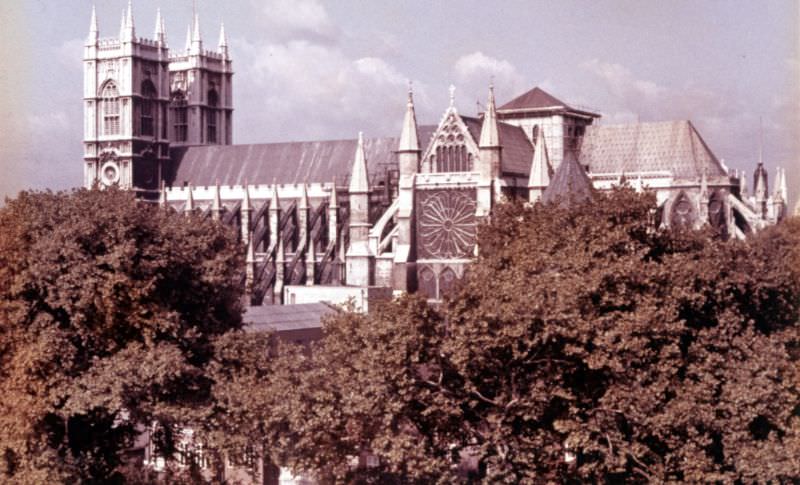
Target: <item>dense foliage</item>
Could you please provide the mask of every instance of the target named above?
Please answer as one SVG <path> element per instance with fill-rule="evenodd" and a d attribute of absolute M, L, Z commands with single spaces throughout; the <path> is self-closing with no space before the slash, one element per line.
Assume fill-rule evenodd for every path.
<path fill-rule="evenodd" d="M 428 483 L 473 480 L 490 483 L 653 483 L 786 481 L 800 477 L 800 325 L 800 222 L 796 218 L 745 241 L 724 241 L 709 233 L 654 229 L 654 197 L 621 190 L 580 203 L 544 207 L 510 204 L 499 207 L 480 232 L 480 255 L 459 291 L 437 309 L 414 297 L 401 298 L 368 315 L 343 313 L 327 322 L 325 339 L 308 355 L 280 351 L 261 377 L 264 387 L 258 400 L 232 403 L 244 422 L 258 423 L 274 460 L 338 481 Z M 252 389 L 257 379 L 253 375 L 241 385 Z M 358 457 L 370 467 L 353 468 Z M 363 460 L 372 453 L 378 460 Z"/>
<path fill-rule="evenodd" d="M 0 481 L 7 483 L 109 483 L 120 478 L 117 470 L 124 450 L 138 431 L 155 422 L 165 431 L 204 415 L 210 403 L 212 381 L 205 368 L 215 355 L 214 337 L 241 326 L 240 295 L 243 263 L 236 235 L 209 221 L 164 211 L 135 201 L 132 194 L 116 190 L 80 190 L 69 194 L 22 193 L 0 210 L 0 395 Z M 169 431 L 157 436 L 165 454 L 171 453 Z"/>

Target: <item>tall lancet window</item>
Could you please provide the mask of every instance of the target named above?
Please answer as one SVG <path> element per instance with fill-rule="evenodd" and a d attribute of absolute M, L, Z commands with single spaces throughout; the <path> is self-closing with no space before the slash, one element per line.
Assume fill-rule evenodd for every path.
<path fill-rule="evenodd" d="M 188 131 L 188 121 L 187 106 L 186 99 L 180 91 L 173 94 L 172 103 L 174 130 L 174 142 L 183 142 L 187 141 Z"/>
<path fill-rule="evenodd" d="M 218 96 L 216 91 L 212 89 L 208 93 L 208 109 L 206 119 L 207 117 L 207 139 L 208 143 L 217 143 L 217 114 Z"/>
<path fill-rule="evenodd" d="M 102 103 L 103 127 L 103 135 L 116 135 L 120 134 L 120 105 L 119 94 L 115 84 L 109 81 L 103 88 L 101 93 Z"/>
<path fill-rule="evenodd" d="M 140 115 L 141 121 L 140 132 L 142 136 L 154 136 L 154 119 L 156 90 L 152 82 L 147 80 L 142 83 L 141 92 L 142 98 L 141 102 Z"/>

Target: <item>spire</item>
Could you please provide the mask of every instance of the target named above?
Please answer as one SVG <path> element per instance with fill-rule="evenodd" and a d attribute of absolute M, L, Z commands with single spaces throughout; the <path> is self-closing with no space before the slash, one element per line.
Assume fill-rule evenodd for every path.
<path fill-rule="evenodd" d="M 449 108 L 454 109 L 455 107 L 455 92 L 456 88 L 452 83 L 449 87 Z"/>
<path fill-rule="evenodd" d="M 199 16 L 197 13 L 196 8 L 194 8 L 193 17 L 193 24 L 191 34 L 191 52 L 195 54 L 201 54 L 203 49 L 202 48 L 202 42 L 200 29 Z"/>
<path fill-rule="evenodd" d="M 359 132 L 358 142 L 353 165 L 350 176 L 350 184 L 349 189 L 350 193 L 365 193 L 369 191 L 369 184 L 366 161 L 363 142 L 363 132 Z"/>
<path fill-rule="evenodd" d="M 529 198 L 532 203 L 540 198 L 543 192 L 550 183 L 551 167 L 545 141 L 543 134 L 543 130 L 537 130 L 537 137 L 528 186 L 530 191 Z"/>
<path fill-rule="evenodd" d="M 338 207 L 338 198 L 337 194 L 336 179 L 334 175 L 332 186 L 329 202 L 329 206 L 330 208 L 334 208 Z"/>
<path fill-rule="evenodd" d="M 92 8 L 89 34 L 87 38 L 87 45 L 95 45 L 98 40 L 99 36 L 98 24 L 97 19 L 95 6 L 93 4 Z"/>
<path fill-rule="evenodd" d="M 192 43 L 191 42 L 191 25 L 188 25 L 187 28 L 186 38 L 185 45 L 185 51 L 188 53 L 190 51 Z"/>
<path fill-rule="evenodd" d="M 270 205 L 270 209 L 273 210 L 278 210 L 279 208 L 279 199 L 278 194 L 277 183 L 275 179 L 273 179 L 272 190 Z"/>
<path fill-rule="evenodd" d="M 154 37 L 156 41 L 162 44 L 162 45 L 166 45 L 166 37 L 165 26 L 163 18 L 161 14 L 160 8 L 157 8 L 156 18 L 155 33 Z"/>
<path fill-rule="evenodd" d="M 126 11 L 123 9 L 121 17 L 119 36 L 120 40 L 124 39 L 126 24 Z"/>
<path fill-rule="evenodd" d="M 225 30 L 224 22 L 222 22 L 220 26 L 219 41 L 218 46 L 218 50 L 222 53 L 227 57 L 228 51 L 228 39 Z"/>
<path fill-rule="evenodd" d="M 403 123 L 398 149 L 399 152 L 408 151 L 420 151 L 415 113 L 411 83 L 409 81 L 409 84 L 407 107 Z"/>
<path fill-rule="evenodd" d="M 124 15 L 124 20 L 123 29 L 121 37 L 122 41 L 135 41 L 135 30 L 133 14 L 132 7 L 132 0 L 128 1 L 127 9 Z"/>
<path fill-rule="evenodd" d="M 483 148 L 494 147 L 500 147 L 498 128 L 493 84 L 489 86 L 489 95 L 487 109 L 484 115 L 480 138 L 479 147 Z"/>

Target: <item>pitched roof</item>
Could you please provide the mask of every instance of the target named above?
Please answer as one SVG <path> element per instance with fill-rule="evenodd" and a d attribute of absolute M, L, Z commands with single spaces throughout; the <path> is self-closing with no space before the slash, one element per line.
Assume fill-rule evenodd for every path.
<path fill-rule="evenodd" d="M 544 203 L 578 201 L 587 199 L 591 195 L 593 188 L 592 183 L 582 166 L 578 163 L 577 159 L 571 150 L 565 156 L 552 178 L 550 184 L 541 196 Z"/>
<path fill-rule="evenodd" d="M 498 111 L 515 110 L 553 108 L 559 108 L 572 109 L 570 106 L 546 92 L 538 87 L 535 87 L 528 91 L 497 108 Z"/>
<path fill-rule="evenodd" d="M 530 172 L 531 164 L 533 153 L 533 146 L 522 128 L 502 122 L 498 122 L 499 138 L 502 149 L 501 155 L 502 165 L 501 169 L 504 174 L 518 174 L 527 176 Z M 461 117 L 467 126 L 470 134 L 476 142 L 479 140 L 482 126 L 482 119 L 462 115 Z"/>
<path fill-rule="evenodd" d="M 195 146 L 171 149 L 172 160 L 164 172 L 167 183 L 173 186 L 179 186 L 187 182 L 195 186 L 212 186 L 218 181 L 223 185 L 260 184 L 272 184 L 274 179 L 279 184 L 314 183 L 330 182 L 335 176 L 339 183 L 348 184 L 358 140 L 339 140 L 254 144 Z M 383 174 L 386 168 L 396 168 L 397 162 L 394 153 L 398 143 L 398 138 L 373 138 L 364 140 L 364 147 L 367 160 L 367 170 L 372 180 Z M 435 127 L 421 126 L 419 130 L 420 136 L 430 136 Z"/>
<path fill-rule="evenodd" d="M 588 167 L 589 173 L 623 173 L 655 171 L 670 171 L 675 179 L 699 180 L 706 166 L 709 179 L 727 176 L 724 169 L 689 120 L 659 122 L 613 125 L 591 125 L 586 128 L 578 157 L 583 165 Z"/>

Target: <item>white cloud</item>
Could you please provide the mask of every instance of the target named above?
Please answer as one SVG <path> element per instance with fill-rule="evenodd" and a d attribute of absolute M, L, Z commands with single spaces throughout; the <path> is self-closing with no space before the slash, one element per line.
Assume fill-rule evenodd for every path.
<path fill-rule="evenodd" d="M 321 42 L 330 42 L 335 40 L 340 33 L 332 21 L 323 3 L 318 0 L 270 0 L 264 1 L 252 0 L 262 14 L 262 25 L 264 25 L 264 32 L 267 37 L 274 40 L 303 39 L 311 39 Z"/>
<path fill-rule="evenodd" d="M 485 98 L 489 82 L 494 82 L 496 94 L 502 99 L 517 95 L 528 88 L 523 77 L 515 66 L 506 60 L 489 56 L 480 51 L 460 56 L 454 64 L 455 78 L 460 93 L 464 93 L 468 96 L 477 95 L 480 102 L 485 104 Z M 466 101 L 473 102 L 470 98 Z"/>
<path fill-rule="evenodd" d="M 281 43 L 249 43 L 240 39 L 235 39 L 239 69 L 236 76 L 247 79 L 235 93 L 236 99 L 238 132 L 242 137 L 236 142 L 247 142 L 354 137 L 362 129 L 367 136 L 384 136 L 397 134 L 402 121 L 408 78 L 386 60 L 378 57 L 351 58 L 336 45 L 328 45 L 305 40 L 293 40 Z M 426 99 L 424 85 L 415 81 L 416 99 Z"/>

